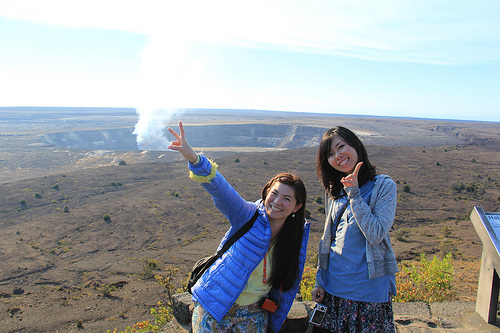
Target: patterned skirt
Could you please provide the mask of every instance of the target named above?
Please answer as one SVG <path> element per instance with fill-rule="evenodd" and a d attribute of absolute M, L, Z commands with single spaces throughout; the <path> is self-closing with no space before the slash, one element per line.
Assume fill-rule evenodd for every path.
<path fill-rule="evenodd" d="M 391 301 L 382 303 L 375 303 L 349 300 L 344 298 L 333 296 L 327 293 L 321 304 L 327 306 L 327 311 L 320 326 L 315 326 L 312 332 L 334 332 L 357 333 L 395 333 L 394 319 Z"/>
<path fill-rule="evenodd" d="M 207 333 L 211 332 L 230 333 L 266 333 L 268 325 L 268 313 L 260 308 L 257 303 L 244 306 L 240 306 L 235 303 L 222 319 L 221 321 L 217 322 L 215 318 L 203 308 L 200 303 L 196 302 L 192 317 L 192 333 Z"/>

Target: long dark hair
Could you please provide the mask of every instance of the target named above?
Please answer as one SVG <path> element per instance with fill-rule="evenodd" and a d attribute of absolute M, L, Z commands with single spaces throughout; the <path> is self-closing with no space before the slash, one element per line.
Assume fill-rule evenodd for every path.
<path fill-rule="evenodd" d="M 268 282 L 273 288 L 280 289 L 286 291 L 292 288 L 298 276 L 299 261 L 299 257 L 303 234 L 303 227 L 305 219 L 305 211 L 307 195 L 305 186 L 303 182 L 299 177 L 289 173 L 281 173 L 272 178 L 265 186 L 262 191 L 262 199 L 265 200 L 271 188 L 275 182 L 280 182 L 293 188 L 295 194 L 296 204 L 302 204 L 299 210 L 288 216 L 284 224 L 277 237 L 272 258 L 271 276 Z"/>
<path fill-rule="evenodd" d="M 329 195 L 335 199 L 340 197 L 343 186 L 340 182 L 341 178 L 346 176 L 346 173 L 341 172 L 333 168 L 328 161 L 329 156 L 331 151 L 331 147 L 334 135 L 337 135 L 345 141 L 350 146 L 356 150 L 358 157 L 358 162 L 363 162 L 358 175 L 358 182 L 360 187 L 369 180 L 373 180 L 376 175 L 376 167 L 370 163 L 365 147 L 358 137 L 350 130 L 341 126 L 337 126 L 325 132 L 319 146 L 319 149 L 317 159 L 317 174 L 324 189 Z"/>

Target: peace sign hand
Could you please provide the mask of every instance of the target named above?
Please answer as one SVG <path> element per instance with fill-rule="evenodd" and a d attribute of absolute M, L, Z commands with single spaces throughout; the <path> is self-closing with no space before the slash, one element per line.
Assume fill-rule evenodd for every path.
<path fill-rule="evenodd" d="M 346 187 L 357 187 L 358 185 L 358 174 L 363 162 L 358 162 L 353 172 L 345 177 L 342 178 L 340 182 L 344 185 L 344 189 Z"/>
<path fill-rule="evenodd" d="M 176 139 L 176 141 L 172 141 L 169 146 L 168 149 L 179 151 L 185 159 L 192 163 L 196 162 L 198 156 L 189 144 L 188 144 L 182 122 L 180 120 L 179 125 L 179 134 L 169 127 L 168 130 Z"/>

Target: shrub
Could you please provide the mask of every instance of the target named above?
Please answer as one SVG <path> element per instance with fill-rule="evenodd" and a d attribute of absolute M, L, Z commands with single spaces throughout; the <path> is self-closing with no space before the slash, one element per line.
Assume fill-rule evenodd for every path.
<path fill-rule="evenodd" d="M 447 253 L 454 257 L 461 255 L 461 253 L 458 249 L 454 243 L 452 239 L 446 238 L 443 240 L 442 240 L 439 246 L 440 251 L 443 253 Z"/>
<path fill-rule="evenodd" d="M 303 300 L 312 300 L 311 293 L 313 288 L 314 288 L 316 277 L 316 268 L 311 265 L 307 263 L 304 269 L 300 286 L 300 296 L 301 294 Z"/>
<path fill-rule="evenodd" d="M 172 296 L 174 292 L 173 282 L 180 269 L 169 266 L 164 270 L 168 273 L 165 275 L 155 275 L 154 278 L 161 286 L 165 287 L 165 291 L 167 294 L 167 298 L 165 302 L 157 302 L 157 308 L 152 308 L 150 313 L 154 316 L 154 324 L 149 321 L 145 321 L 134 324 L 132 327 L 127 327 L 124 331 L 120 331 L 120 333 L 145 332 L 158 332 L 173 319 L 173 300 Z M 116 329 L 112 332 L 108 329 L 107 333 L 117 333 Z M 120 313 L 120 317 L 124 318 L 125 314 Z M 150 260 L 148 262 L 153 262 L 157 265 L 156 261 Z M 180 293 L 182 290 L 178 290 Z"/>
<path fill-rule="evenodd" d="M 460 193 L 464 192 L 464 191 L 468 193 L 475 194 L 482 191 L 479 191 L 481 187 L 478 183 L 474 182 L 470 182 L 466 184 L 460 181 L 457 181 L 457 182 L 451 185 L 451 189 L 453 192 Z"/>
<path fill-rule="evenodd" d="M 60 190 L 60 187 L 58 183 L 57 183 L 51 188 L 55 190 Z"/>
<path fill-rule="evenodd" d="M 35 193 L 34 196 L 36 198 L 41 199 L 42 197 L 43 196 L 39 193 Z"/>
<path fill-rule="evenodd" d="M 315 199 L 315 202 L 318 204 L 323 204 L 323 198 L 321 196 L 317 196 Z"/>
<path fill-rule="evenodd" d="M 160 269 L 157 261 L 153 259 L 145 259 L 143 263 L 143 266 L 141 270 L 137 275 L 139 279 L 145 279 L 143 280 L 151 279 L 155 276 L 154 275 L 153 271 L 156 271 Z"/>
<path fill-rule="evenodd" d="M 26 200 L 25 199 L 21 199 L 20 201 L 20 205 L 25 206 L 26 204 Z"/>
<path fill-rule="evenodd" d="M 460 181 L 458 181 L 450 186 L 453 192 L 460 193 L 465 189 L 465 184 Z"/>
<path fill-rule="evenodd" d="M 103 296 L 108 297 L 112 297 L 112 293 L 117 290 L 117 287 L 114 285 L 103 285 L 100 289 L 100 290 L 103 294 Z"/>
<path fill-rule="evenodd" d="M 103 215 L 103 219 L 106 223 L 107 222 L 111 221 L 111 218 L 109 214 L 105 214 Z"/>
<path fill-rule="evenodd" d="M 404 184 L 403 187 L 403 191 L 407 193 L 410 193 L 411 189 L 409 185 L 408 184 Z"/>
<path fill-rule="evenodd" d="M 396 273 L 396 282 L 397 294 L 393 300 L 397 302 L 410 302 L 415 301 L 430 302 L 443 301 L 453 298 L 453 293 L 452 289 L 453 269 L 451 259 L 451 253 L 448 253 L 441 261 L 434 256 L 432 262 L 426 259 L 425 253 L 421 253 L 420 257 L 420 261 L 402 261 L 399 266 L 400 272 Z"/>
<path fill-rule="evenodd" d="M 441 231 L 443 235 L 444 238 L 448 238 L 451 234 L 452 229 L 450 227 L 446 226 L 442 227 Z"/>
<path fill-rule="evenodd" d="M 479 189 L 479 185 L 478 184 L 474 182 L 470 182 L 465 186 L 465 190 L 469 193 L 477 193 L 475 192 Z"/>
<path fill-rule="evenodd" d="M 240 159 L 238 158 L 237 157 L 234 161 L 234 163 L 240 163 Z"/>
<path fill-rule="evenodd" d="M 399 228 L 394 231 L 394 238 L 399 241 L 404 242 L 406 242 L 406 236 L 410 234 L 411 233 L 409 229 L 407 228 Z"/>
<path fill-rule="evenodd" d="M 317 208 L 317 212 L 323 214 L 325 214 L 325 208 L 324 206 L 320 206 Z"/>
<path fill-rule="evenodd" d="M 128 165 L 127 164 L 124 160 L 120 160 L 118 165 L 120 166 L 124 165 Z"/>

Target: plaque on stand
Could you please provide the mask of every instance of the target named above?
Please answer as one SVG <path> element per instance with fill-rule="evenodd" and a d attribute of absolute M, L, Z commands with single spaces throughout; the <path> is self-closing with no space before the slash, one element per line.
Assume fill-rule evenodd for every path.
<path fill-rule="evenodd" d="M 500 285 L 500 280 L 498 274 L 500 270 L 500 213 L 487 213 L 480 207 L 474 207 L 470 217 L 475 229 L 483 244 L 480 273 L 479 278 L 476 305 L 476 311 L 486 322 L 491 323 L 496 322 L 497 305 Z"/>

